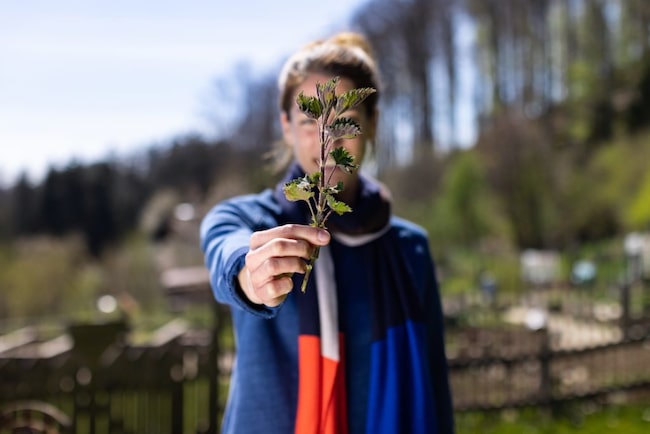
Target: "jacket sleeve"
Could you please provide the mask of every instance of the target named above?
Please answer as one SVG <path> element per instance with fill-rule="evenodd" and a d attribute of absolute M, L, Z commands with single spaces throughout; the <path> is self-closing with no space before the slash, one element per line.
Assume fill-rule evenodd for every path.
<path fill-rule="evenodd" d="M 245 311 L 257 316 L 269 318 L 276 316 L 279 307 L 269 307 L 252 303 L 244 294 L 238 282 L 237 276 L 245 264 L 245 257 L 249 249 L 250 236 L 257 227 L 256 220 L 262 220 L 261 211 L 256 207 L 241 200 L 230 200 L 216 206 L 203 218 L 200 229 L 200 241 L 206 265 L 209 271 L 210 282 L 215 298 L 220 302 Z"/>

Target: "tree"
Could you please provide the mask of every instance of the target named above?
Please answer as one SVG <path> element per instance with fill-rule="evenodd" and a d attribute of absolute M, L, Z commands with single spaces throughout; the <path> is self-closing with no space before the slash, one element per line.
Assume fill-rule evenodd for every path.
<path fill-rule="evenodd" d="M 626 213 L 626 217 L 629 226 L 633 229 L 642 230 L 646 230 L 650 228 L 650 200 L 647 199 L 650 198 L 650 172 L 647 172 L 639 187 L 638 192 L 634 198 Z"/>
<path fill-rule="evenodd" d="M 487 181 L 483 167 L 479 160 L 479 155 L 473 150 L 455 152 L 449 159 L 443 181 L 439 193 L 436 197 L 434 208 L 438 237 L 445 237 L 454 243 L 469 248 L 474 247 L 488 236 L 503 237 L 508 235 L 504 233 L 501 215 L 496 198 Z"/>
<path fill-rule="evenodd" d="M 81 185 L 81 179 L 73 179 L 72 175 L 66 176 L 64 172 L 54 168 L 50 168 L 47 173 L 43 186 L 43 191 L 40 202 L 39 211 L 39 218 L 42 223 L 42 230 L 48 233 L 59 236 L 66 234 L 73 225 L 71 223 L 72 216 L 79 216 L 79 208 L 83 200 L 83 194 L 77 191 L 77 186 Z M 75 191 L 75 195 L 70 194 L 71 190 Z M 74 177 L 80 176 L 75 172 Z M 70 188 L 74 183 L 75 187 Z"/>
<path fill-rule="evenodd" d="M 83 197 L 83 219 L 80 225 L 88 251 L 95 257 L 99 257 L 108 244 L 117 240 L 118 234 L 114 214 L 113 186 L 115 185 L 115 172 L 111 165 L 104 163 L 98 163 L 89 167 L 86 172 Z"/>
<path fill-rule="evenodd" d="M 8 203 L 6 209 L 12 211 L 11 220 L 11 233 L 18 236 L 32 233 L 38 228 L 37 211 L 37 191 L 31 184 L 28 179 L 26 173 L 22 173 L 19 177 L 18 180 L 11 190 L 11 199 Z"/>
<path fill-rule="evenodd" d="M 549 248 L 552 241 L 550 237 L 555 217 L 553 203 L 556 189 L 553 176 L 553 155 L 548 139 L 538 125 L 515 113 L 504 113 L 495 120 L 491 129 L 482 135 L 476 147 L 485 164 L 487 177 L 492 188 L 502 201 L 504 209 L 513 228 L 516 245 L 521 248 Z"/>

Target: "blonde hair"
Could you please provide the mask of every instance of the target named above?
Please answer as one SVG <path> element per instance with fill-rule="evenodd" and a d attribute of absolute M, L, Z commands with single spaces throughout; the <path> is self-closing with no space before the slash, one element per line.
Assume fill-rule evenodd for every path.
<path fill-rule="evenodd" d="M 294 54 L 285 62 L 278 79 L 280 109 L 289 116 L 290 110 L 294 103 L 295 91 L 310 73 L 320 73 L 328 75 L 337 76 L 351 80 L 356 88 L 371 87 L 378 90 L 364 101 L 364 105 L 368 114 L 373 115 L 377 107 L 380 85 L 379 73 L 372 48 L 366 38 L 361 34 L 353 32 L 340 32 L 327 39 L 314 41 L 308 44 Z"/>

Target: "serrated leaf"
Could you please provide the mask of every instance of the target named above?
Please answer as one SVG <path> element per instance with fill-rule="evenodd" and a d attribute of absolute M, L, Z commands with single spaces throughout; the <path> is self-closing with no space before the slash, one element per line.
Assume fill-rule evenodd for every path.
<path fill-rule="evenodd" d="M 302 91 L 296 98 L 296 102 L 298 106 L 300 111 L 310 118 L 315 119 L 319 118 L 322 114 L 323 110 L 321 103 L 317 97 L 309 96 L 304 95 Z"/>
<path fill-rule="evenodd" d="M 333 196 L 329 195 L 327 197 L 327 203 L 330 209 L 331 209 L 339 215 L 352 211 L 352 208 L 343 202 L 341 201 L 336 200 Z"/>
<path fill-rule="evenodd" d="M 328 108 L 333 108 L 337 100 L 335 92 L 336 87 L 339 80 L 339 77 L 335 77 L 322 84 L 317 84 L 317 94 L 320 101 L 323 109 L 322 111 L 327 111 Z"/>
<path fill-rule="evenodd" d="M 314 184 L 314 186 L 318 185 L 319 181 L 320 181 L 321 173 L 320 171 L 316 171 L 310 175 L 310 180 L 313 186 Z"/>
<path fill-rule="evenodd" d="M 330 153 L 330 155 L 334 161 L 337 166 L 342 169 L 349 173 L 351 173 L 358 168 L 358 165 L 354 163 L 355 160 L 353 155 L 349 151 L 343 147 L 338 147 L 333 149 Z"/>
<path fill-rule="evenodd" d="M 314 186 L 308 176 L 303 176 L 305 177 L 295 179 L 286 183 L 283 188 L 283 191 L 287 200 L 292 201 L 297 201 L 302 200 L 306 201 L 315 195 L 313 191 Z"/>
<path fill-rule="evenodd" d="M 360 135 L 362 131 L 360 126 L 357 122 L 350 118 L 340 117 L 333 121 L 327 128 L 328 134 L 333 140 L 346 139 L 350 139 Z"/>
<path fill-rule="evenodd" d="M 336 91 L 338 76 L 322 84 L 316 84 L 316 97 L 307 97 L 301 92 L 296 99 L 299 109 L 309 118 L 318 120 L 321 152 L 330 149 L 331 141 L 356 137 L 361 133 L 361 127 L 352 119 L 341 117 L 346 111 L 356 108 L 370 95 L 376 90 L 369 88 L 354 89 L 337 96 Z M 343 189 L 343 182 L 339 181 L 336 186 L 329 185 L 322 177 L 327 161 L 320 160 L 319 164 L 320 170 L 314 173 L 292 181 L 284 185 L 284 193 L 288 200 L 294 201 L 301 200 L 307 201 L 310 209 L 313 226 L 324 228 L 326 221 L 333 211 L 340 215 L 352 211 L 351 207 L 335 198 Z M 324 160 L 331 158 L 335 161 L 337 167 L 350 173 L 360 167 L 354 163 L 354 158 L 345 148 L 335 147 Z M 315 255 L 310 256 L 301 287 L 301 291 L 305 291 L 313 265 L 318 255 L 318 246 Z M 317 190 L 319 194 L 318 201 L 314 199 Z M 321 199 L 326 199 L 324 204 Z"/>
<path fill-rule="evenodd" d="M 372 88 L 358 88 L 347 91 L 342 94 L 338 96 L 337 101 L 335 108 L 335 113 L 339 115 L 355 108 L 361 104 L 368 96 L 376 92 L 376 90 Z"/>

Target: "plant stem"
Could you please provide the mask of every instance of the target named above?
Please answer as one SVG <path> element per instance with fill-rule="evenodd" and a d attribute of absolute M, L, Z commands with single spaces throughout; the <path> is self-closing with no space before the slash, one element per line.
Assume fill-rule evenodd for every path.
<path fill-rule="evenodd" d="M 327 156 L 327 151 L 324 120 L 319 123 L 321 148 L 320 149 L 321 153 L 320 164 L 320 171 L 321 175 L 319 180 L 318 195 L 318 218 L 315 224 L 317 227 L 321 227 L 324 223 L 323 216 L 323 212 L 325 205 L 325 198 L 323 193 L 326 185 L 325 175 L 325 171 Z"/>
<path fill-rule="evenodd" d="M 320 246 L 317 246 L 311 256 L 307 265 L 306 269 L 301 286 L 301 291 L 305 294 L 306 289 L 312 270 L 314 266 L 315 262 L 319 256 Z"/>
<path fill-rule="evenodd" d="M 326 200 L 324 192 L 326 188 L 325 172 L 327 153 L 327 146 L 328 141 L 325 134 L 325 126 L 323 120 L 319 120 L 318 124 L 321 144 L 320 167 L 320 173 L 319 184 L 317 190 L 317 197 L 315 201 L 315 216 L 312 210 L 312 225 L 321 228 L 325 228 L 325 222 L 329 213 L 325 214 Z M 320 250 L 320 246 L 316 246 L 307 264 L 306 269 L 301 286 L 301 291 L 305 293 L 308 282 L 315 263 L 319 255 Z"/>

